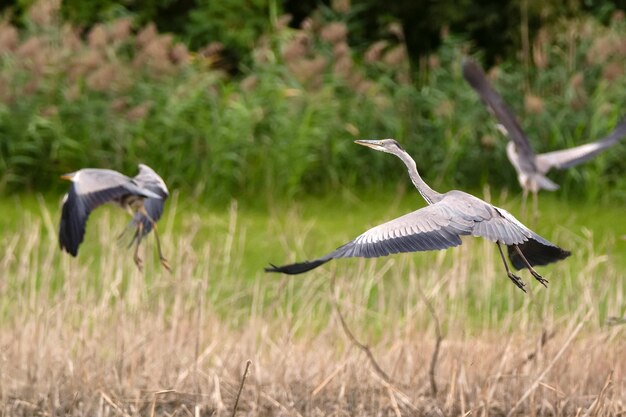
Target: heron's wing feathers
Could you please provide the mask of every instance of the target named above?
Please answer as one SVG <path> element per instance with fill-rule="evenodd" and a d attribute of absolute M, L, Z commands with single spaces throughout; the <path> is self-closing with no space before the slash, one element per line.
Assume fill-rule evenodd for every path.
<path fill-rule="evenodd" d="M 571 255 L 571 252 L 565 250 L 550 243 L 546 244 L 532 238 L 518 246 L 524 256 L 531 266 L 544 265 L 562 260 Z M 524 262 L 513 246 L 507 246 L 508 255 L 512 265 L 518 270 L 526 268 L 526 266 Z"/>
<path fill-rule="evenodd" d="M 517 245 L 531 265 L 542 265 L 568 257 L 570 253 L 561 249 L 530 230 L 504 209 L 497 208 L 469 194 L 459 191 L 450 191 L 438 202 L 370 229 L 351 241 L 318 259 L 281 266 L 272 265 L 264 270 L 268 272 L 279 272 L 289 274 L 298 274 L 308 271 L 333 259 L 353 257 L 377 257 L 397 253 L 444 249 L 462 244 L 460 236 L 467 235 L 479 236 L 507 245 L 511 262 L 518 270 L 526 266 L 513 247 Z"/>
<path fill-rule="evenodd" d="M 138 227 L 131 244 L 137 240 L 141 240 L 145 236 L 153 229 L 153 223 L 158 221 L 162 215 L 164 208 L 165 201 L 169 196 L 169 192 L 163 180 L 156 172 L 146 165 L 140 163 L 139 167 L 140 173 L 132 179 L 137 185 L 154 193 L 161 198 L 148 198 L 144 200 L 144 207 L 148 217 L 144 213 L 138 212 L 135 213 L 131 222 L 132 226 L 136 226 L 141 222 L 143 226 L 140 233 Z"/>
<path fill-rule="evenodd" d="M 518 270 L 526 267 L 526 265 L 513 246 L 517 245 L 530 265 L 532 266 L 549 264 L 566 258 L 572 253 L 555 245 L 526 227 L 507 211 L 498 207 L 494 207 L 496 211 L 508 225 L 508 230 L 517 230 L 527 237 L 521 242 L 498 240 L 507 245 L 508 255 L 512 265 Z"/>
<path fill-rule="evenodd" d="M 476 62 L 468 58 L 464 58 L 462 65 L 462 71 L 465 79 L 478 94 L 482 100 L 493 113 L 499 122 L 506 131 L 509 137 L 515 144 L 519 157 L 520 168 L 525 172 L 535 172 L 534 159 L 535 156 L 528 138 L 524 132 L 514 114 L 507 105 L 502 98 L 493 88 L 483 71 Z"/>
<path fill-rule="evenodd" d="M 454 210 L 443 200 L 435 204 L 423 208 L 372 228 L 334 251 L 319 259 L 277 267 L 273 266 L 266 268 L 266 272 L 280 272 L 290 274 L 298 274 L 312 269 L 332 259 L 354 257 L 363 257 L 367 258 L 384 256 L 396 253 L 435 250 L 461 245 L 460 236 L 469 234 L 471 230 L 471 223 L 463 219 L 454 219 Z"/>
<path fill-rule="evenodd" d="M 597 141 L 571 148 L 557 151 L 540 154 L 536 156 L 536 164 L 539 171 L 545 173 L 552 168 L 565 169 L 582 163 L 594 157 L 598 154 L 620 141 L 626 134 L 626 119 L 623 119 L 609 135 Z"/>
<path fill-rule="evenodd" d="M 507 246 L 511 262 L 515 268 L 520 269 L 526 266 L 513 246 L 518 246 L 531 265 L 543 265 L 563 259 L 571 254 L 558 247 L 528 228 L 507 211 L 498 207 L 493 206 L 469 194 L 459 191 L 453 191 L 448 193 L 443 201 L 447 201 L 448 205 L 456 210 L 456 216 L 464 219 L 473 223 L 471 234 L 475 236 L 480 236 L 492 241 L 502 243 Z"/>
<path fill-rule="evenodd" d="M 78 248 L 84 238 L 86 222 L 91 211 L 101 205 L 107 202 L 116 200 L 122 196 L 129 193 L 128 188 L 124 185 L 120 185 L 109 188 L 101 188 L 95 192 L 82 193 L 77 190 L 81 187 L 76 183 L 72 183 L 69 191 L 65 197 L 63 205 L 59 233 L 59 241 L 61 248 L 74 256 L 77 256 Z"/>

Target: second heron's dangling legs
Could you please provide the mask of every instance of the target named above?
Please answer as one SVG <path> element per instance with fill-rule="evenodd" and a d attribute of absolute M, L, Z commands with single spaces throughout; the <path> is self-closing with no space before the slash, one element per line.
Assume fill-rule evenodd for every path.
<path fill-rule="evenodd" d="M 140 240 L 141 242 L 141 236 L 143 232 L 143 223 L 139 221 L 137 228 L 137 237 L 135 245 L 134 255 L 133 258 L 139 270 L 142 271 L 142 261 L 138 254 L 139 250 Z"/>
<path fill-rule="evenodd" d="M 528 190 L 525 188 L 523 188 L 521 206 L 521 216 L 526 222 L 527 218 L 526 205 L 528 193 Z"/>
<path fill-rule="evenodd" d="M 538 197 L 538 190 L 532 192 L 533 196 L 533 210 L 532 227 L 536 227 L 538 223 L 539 216 Z"/>
<path fill-rule="evenodd" d="M 153 228 L 156 241 L 157 245 L 158 252 L 160 259 L 160 261 L 164 268 L 168 270 L 170 272 L 172 271 L 169 263 L 162 253 L 159 236 L 156 223 L 151 218 L 150 220 L 152 223 Z"/>
<path fill-rule="evenodd" d="M 157 225 L 150 215 L 146 212 L 145 207 L 141 207 L 141 212 L 150 222 L 154 231 L 154 233 L 157 245 L 157 248 L 161 264 L 171 273 L 171 267 L 168 261 L 164 256 L 161 249 L 160 241 L 158 233 Z M 141 239 L 141 234 L 139 236 Z"/>
<path fill-rule="evenodd" d="M 508 276 L 518 288 L 525 292 L 526 292 L 525 287 L 524 289 L 525 284 L 524 283 L 519 276 L 514 275 L 510 270 L 505 258 L 504 254 L 502 250 L 499 242 L 496 242 L 498 249 L 505 267 Z"/>

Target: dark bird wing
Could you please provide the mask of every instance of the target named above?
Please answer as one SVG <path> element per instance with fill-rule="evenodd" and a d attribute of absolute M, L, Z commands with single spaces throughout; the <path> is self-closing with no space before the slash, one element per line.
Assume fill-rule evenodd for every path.
<path fill-rule="evenodd" d="M 159 197 L 149 190 L 143 190 L 133 183 L 130 178 L 115 171 L 99 169 L 84 169 L 77 172 L 68 192 L 64 198 L 59 231 L 59 241 L 61 249 L 76 257 L 78 249 L 84 238 L 86 222 L 91 211 L 105 203 L 117 200 L 126 194 L 132 194 L 147 197 Z"/>
<path fill-rule="evenodd" d="M 545 173 L 552 168 L 565 169 L 577 165 L 590 159 L 620 141 L 626 134 L 626 119 L 623 119 L 609 135 L 597 141 L 571 148 L 557 151 L 540 154 L 536 156 L 536 164 L 539 171 Z"/>
<path fill-rule="evenodd" d="M 140 233 L 139 228 L 137 228 L 131 244 L 138 240 L 139 241 L 151 231 L 153 227 L 153 223 L 159 220 L 163 213 L 165 201 L 169 196 L 169 192 L 162 178 L 151 168 L 144 164 L 139 164 L 139 174 L 132 179 L 139 186 L 156 194 L 160 198 L 148 198 L 144 200 L 144 207 L 149 219 L 145 214 L 140 212 L 136 212 L 133 217 L 131 224 L 136 227 L 141 223 L 143 226 Z"/>
<path fill-rule="evenodd" d="M 520 169 L 524 172 L 532 173 L 536 171 L 534 159 L 535 155 L 528 138 L 524 132 L 514 114 L 507 105 L 499 94 L 494 90 L 482 69 L 476 62 L 469 58 L 464 58 L 462 65 L 462 70 L 464 78 L 478 94 L 487 107 L 492 111 L 499 122 L 505 129 L 510 139 L 514 142 L 519 159 Z"/>

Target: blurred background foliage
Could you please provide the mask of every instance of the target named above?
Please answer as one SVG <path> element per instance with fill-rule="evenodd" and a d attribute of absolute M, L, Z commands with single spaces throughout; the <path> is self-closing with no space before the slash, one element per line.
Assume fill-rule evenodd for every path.
<path fill-rule="evenodd" d="M 408 185 L 398 161 L 352 145 L 353 139 L 396 137 L 415 158 L 425 177 L 437 187 L 477 189 L 486 184 L 520 190 L 504 152 L 505 142 L 496 129 L 494 121 L 460 74 L 461 57 L 470 53 L 482 61 L 495 85 L 518 114 L 538 153 L 575 145 L 606 135 L 623 115 L 626 102 L 626 28 L 624 0 L 602 1 L 410 1 L 348 0 L 320 1 L 236 0 L 220 2 L 205 0 L 84 1 L 20 0 L 4 6 L 0 30 L 0 191 L 62 189 L 57 175 L 84 167 L 110 167 L 134 176 L 138 161 L 154 166 L 172 187 L 214 202 L 227 202 L 231 197 L 267 200 L 295 197 L 307 193 L 325 193 L 359 185 L 374 189 Z M 626 149 L 623 145 L 579 169 L 550 174 L 562 187 L 562 196 L 626 201 Z"/>

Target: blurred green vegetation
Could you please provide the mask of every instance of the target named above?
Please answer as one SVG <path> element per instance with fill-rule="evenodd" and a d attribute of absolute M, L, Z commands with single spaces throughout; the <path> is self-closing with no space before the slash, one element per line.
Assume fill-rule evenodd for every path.
<path fill-rule="evenodd" d="M 236 198 L 267 201 L 365 186 L 372 190 L 390 189 L 405 182 L 398 160 L 352 145 L 353 139 L 396 137 L 415 158 L 422 173 L 436 188 L 478 189 L 485 184 L 518 190 L 517 180 L 504 152 L 505 141 L 495 129 L 495 122 L 460 75 L 460 60 L 473 47 L 469 41 L 447 34 L 436 51 L 412 67 L 400 25 L 389 22 L 379 41 L 354 48 L 349 41 L 353 29 L 333 8 L 315 13 L 298 28 L 290 27 L 277 4 L 256 15 L 264 33 L 251 35 L 255 40 L 237 40 L 248 48 L 249 62 L 238 66 L 233 77 L 227 50 L 216 42 L 194 52 L 171 35 L 160 33 L 154 25 L 125 15 L 93 26 L 84 34 L 79 26 L 64 23 L 56 2 L 37 2 L 25 10 L 20 28 L 6 21 L 0 24 L 0 191 L 64 189 L 57 175 L 84 167 L 108 167 L 133 175 L 139 161 L 154 166 L 171 187 L 216 203 Z M 574 145 L 606 135 L 621 117 L 626 100 L 626 50 L 623 42 L 626 24 L 618 12 L 606 26 L 594 17 L 563 18 L 537 32 L 521 61 L 507 60 L 489 71 L 495 85 L 519 115 L 538 153 Z M 620 146 L 580 168 L 550 174 L 562 187 L 559 196 L 626 201 L 626 148 Z M 223 28 L 206 25 L 203 29 L 224 32 Z M 232 37 L 245 34 L 235 30 Z"/>

